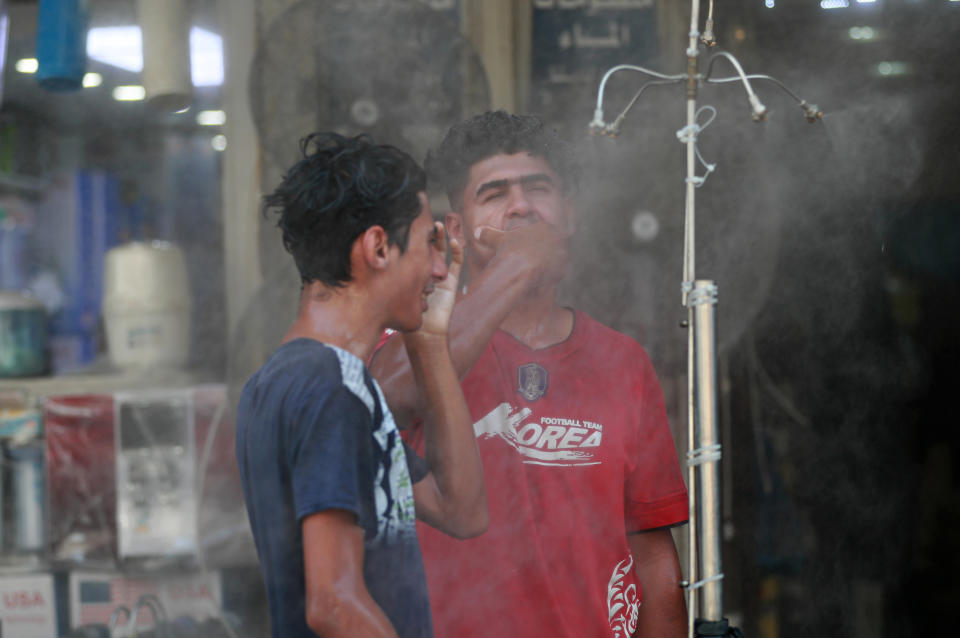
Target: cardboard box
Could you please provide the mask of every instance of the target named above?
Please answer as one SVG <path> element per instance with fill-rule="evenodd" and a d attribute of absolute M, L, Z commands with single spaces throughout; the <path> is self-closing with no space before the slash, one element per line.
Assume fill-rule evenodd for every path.
<path fill-rule="evenodd" d="M 132 610 L 138 598 L 145 594 L 153 594 L 158 598 L 170 621 L 182 616 L 188 616 L 199 622 L 209 618 L 218 616 L 222 607 L 222 589 L 220 573 L 215 571 L 205 573 L 131 576 L 118 573 L 100 572 L 74 572 L 69 574 L 69 616 L 71 629 L 88 624 L 107 624 L 112 613 L 121 604 Z M 145 628 L 154 626 L 150 610 L 145 608 L 139 613 L 140 626 Z"/>
<path fill-rule="evenodd" d="M 56 607 L 54 593 L 54 577 L 49 574 L 28 574 L 12 576 L 0 576 L 0 622 L 2 622 L 2 635 L 20 638 L 57 638 Z"/>

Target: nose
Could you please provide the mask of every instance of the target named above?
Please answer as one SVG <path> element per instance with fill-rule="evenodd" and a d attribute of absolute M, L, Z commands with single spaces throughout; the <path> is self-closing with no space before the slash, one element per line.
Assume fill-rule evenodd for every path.
<path fill-rule="evenodd" d="M 533 209 L 525 191 L 521 184 L 513 184 L 510 189 L 506 212 L 505 214 L 507 218 L 516 217 L 526 217 L 532 213 Z"/>

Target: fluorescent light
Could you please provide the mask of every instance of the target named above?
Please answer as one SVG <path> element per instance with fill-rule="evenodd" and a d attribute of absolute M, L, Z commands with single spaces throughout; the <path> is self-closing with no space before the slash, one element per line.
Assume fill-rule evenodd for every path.
<path fill-rule="evenodd" d="M 846 8 L 849 6 L 848 0 L 821 0 L 820 4 L 821 8 L 827 10 L 831 9 Z"/>
<path fill-rule="evenodd" d="M 145 90 L 143 86 L 137 85 L 122 85 L 114 88 L 112 95 L 115 100 L 120 101 L 137 101 L 145 99 Z"/>
<path fill-rule="evenodd" d="M 193 27 L 190 32 L 191 64 L 191 78 L 194 86 L 217 86 L 222 85 L 224 77 L 223 50 L 222 37 L 214 33 L 198 27 Z"/>
<path fill-rule="evenodd" d="M 876 2 L 876 0 L 856 0 L 858 4 L 871 4 Z"/>
<path fill-rule="evenodd" d="M 218 134 L 211 139 L 211 145 L 215 151 L 221 152 L 225 150 L 227 146 L 227 137 L 221 134 Z"/>
<path fill-rule="evenodd" d="M 133 72 L 140 72 L 143 68 L 142 35 L 139 26 L 129 26 L 99 27 L 89 29 L 87 39 L 87 53 L 90 58 Z M 191 73 L 193 86 L 220 86 L 223 82 L 224 70 L 222 36 L 197 26 L 190 29 Z"/>
<path fill-rule="evenodd" d="M 900 61 L 884 61 L 877 64 L 875 68 L 875 73 L 882 77 L 889 77 L 906 75 L 910 73 L 912 69 L 909 63 Z"/>
<path fill-rule="evenodd" d="M 140 28 L 136 26 L 115 26 L 89 28 L 87 38 L 87 55 L 91 58 L 131 72 L 141 72 L 143 67 L 142 40 Z"/>
<path fill-rule="evenodd" d="M 15 68 L 17 72 L 28 74 L 36 73 L 38 69 L 38 60 L 35 58 L 24 58 L 19 60 L 15 64 Z"/>
<path fill-rule="evenodd" d="M 848 32 L 850 39 L 861 41 L 868 41 L 875 40 L 877 36 L 876 30 L 869 26 L 855 26 L 850 28 Z"/>
<path fill-rule="evenodd" d="M 83 76 L 82 86 L 85 88 L 92 88 L 97 87 L 101 85 L 103 80 L 102 76 L 98 73 L 92 72 L 88 72 Z"/>
<path fill-rule="evenodd" d="M 217 126 L 225 124 L 225 112 L 221 110 L 207 110 L 205 111 L 200 111 L 197 115 L 196 120 L 199 125 L 208 126 Z"/>
<path fill-rule="evenodd" d="M 775 0 L 765 0 L 765 6 L 768 8 L 774 8 L 775 6 Z"/>

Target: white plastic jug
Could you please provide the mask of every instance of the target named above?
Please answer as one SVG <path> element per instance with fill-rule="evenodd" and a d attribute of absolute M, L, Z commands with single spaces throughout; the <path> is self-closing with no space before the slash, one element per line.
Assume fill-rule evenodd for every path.
<path fill-rule="evenodd" d="M 109 353 L 113 364 L 124 369 L 157 366 L 180 367 L 188 360 L 190 341 L 190 318 L 191 304 L 185 262 L 181 250 L 169 242 L 153 241 L 149 242 L 132 242 L 114 248 L 107 252 L 105 259 L 103 309 Z"/>

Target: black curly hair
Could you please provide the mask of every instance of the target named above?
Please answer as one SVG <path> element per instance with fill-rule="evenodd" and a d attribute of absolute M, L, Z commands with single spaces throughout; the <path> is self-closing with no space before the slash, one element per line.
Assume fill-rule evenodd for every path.
<path fill-rule="evenodd" d="M 410 225 L 420 213 L 421 204 L 417 194 L 426 190 L 426 173 L 410 156 L 393 146 L 376 144 L 368 134 L 350 138 L 334 133 L 313 133 L 300 141 L 300 150 L 303 158 L 288 170 L 274 192 L 264 197 L 263 213 L 276 212 L 285 248 L 292 255 L 303 283 L 319 281 L 327 285 L 340 287 L 351 280 L 350 253 L 354 241 L 371 226 L 378 225 L 385 229 L 390 243 L 406 249 Z"/>
<path fill-rule="evenodd" d="M 439 146 L 427 153 L 424 165 L 432 183 L 438 184 L 445 192 L 454 210 L 459 210 L 462 204 L 463 191 L 469 179 L 470 171 L 474 164 L 495 155 L 525 152 L 544 159 L 563 182 L 563 186 L 570 191 L 576 189 L 580 171 L 570 145 L 559 137 L 555 130 L 547 127 L 538 115 L 515 115 L 502 110 L 484 112 L 452 126 Z"/>

